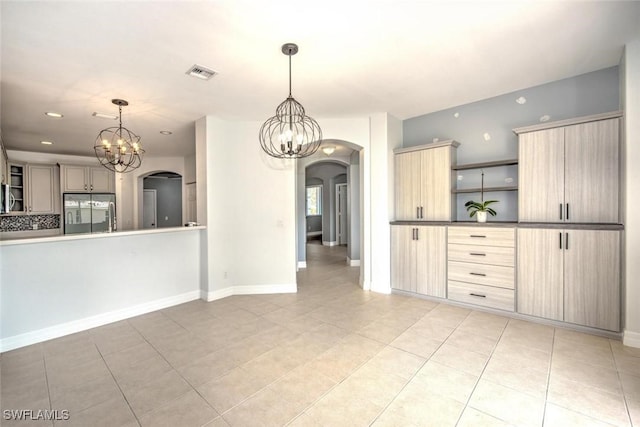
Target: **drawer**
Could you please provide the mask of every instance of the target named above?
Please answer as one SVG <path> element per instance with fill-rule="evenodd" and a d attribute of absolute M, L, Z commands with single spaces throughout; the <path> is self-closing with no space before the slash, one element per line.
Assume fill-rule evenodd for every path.
<path fill-rule="evenodd" d="M 453 261 L 468 262 L 475 263 L 496 265 L 514 267 L 515 251 L 514 247 L 491 246 L 465 245 L 461 244 L 448 244 L 448 260 Z"/>
<path fill-rule="evenodd" d="M 469 226 L 467 227 L 448 227 L 448 243 L 460 244 L 511 247 L 515 246 L 515 228 L 503 228 L 481 227 Z"/>
<path fill-rule="evenodd" d="M 497 309 L 509 311 L 513 312 L 515 307 L 514 290 L 481 285 L 475 284 L 465 283 L 454 281 L 448 281 L 448 298 L 452 300 Z"/>
<path fill-rule="evenodd" d="M 504 288 L 514 289 L 514 268 L 510 267 L 450 261 L 448 263 L 448 279 L 456 281 L 480 284 Z"/>

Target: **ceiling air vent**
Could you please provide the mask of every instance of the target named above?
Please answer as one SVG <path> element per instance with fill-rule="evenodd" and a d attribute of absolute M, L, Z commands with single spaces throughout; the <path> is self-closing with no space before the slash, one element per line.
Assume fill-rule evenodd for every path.
<path fill-rule="evenodd" d="M 213 76 L 217 74 L 216 72 L 200 65 L 195 64 L 187 70 L 185 74 L 204 80 L 210 80 Z"/>

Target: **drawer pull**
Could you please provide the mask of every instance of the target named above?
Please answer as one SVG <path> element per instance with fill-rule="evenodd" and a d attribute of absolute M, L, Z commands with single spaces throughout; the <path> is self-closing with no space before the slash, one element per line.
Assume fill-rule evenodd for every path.
<path fill-rule="evenodd" d="M 479 294 L 473 293 L 469 293 L 470 296 L 485 298 L 486 298 L 486 295 Z"/>
<path fill-rule="evenodd" d="M 487 275 L 483 273 L 477 273 L 471 272 L 468 274 L 477 276 L 481 276 L 485 277 Z"/>
<path fill-rule="evenodd" d="M 472 253 L 474 252 L 470 253 L 470 255 L 475 256 L 486 256 L 486 254 L 484 253 Z"/>
<path fill-rule="evenodd" d="M 475 238 L 486 238 L 486 235 L 470 235 L 470 237 Z"/>

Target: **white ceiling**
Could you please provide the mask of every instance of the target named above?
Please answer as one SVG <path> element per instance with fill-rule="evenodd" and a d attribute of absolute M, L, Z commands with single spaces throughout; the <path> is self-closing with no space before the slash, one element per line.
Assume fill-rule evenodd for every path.
<path fill-rule="evenodd" d="M 148 155 L 184 155 L 194 152 L 194 121 L 209 113 L 229 120 L 264 120 L 273 115 L 276 107 L 287 95 L 287 58 L 279 50 L 284 42 L 296 42 L 301 50 L 293 59 L 293 94 L 315 119 L 350 116 L 385 111 L 403 119 L 619 64 L 624 45 L 640 27 L 640 2 L 511 1 L 507 2 L 383 1 L 261 1 L 129 1 L 41 2 L 1 1 L 1 135 L 8 149 L 90 155 L 98 131 L 116 122 L 90 116 L 94 111 L 117 114 L 111 98 L 124 98 L 131 104 L 123 110 L 124 125 L 140 135 Z M 214 69 L 220 74 L 206 82 L 184 74 L 195 63 Z M 62 112 L 63 119 L 46 118 L 44 111 Z M 54 141 L 52 146 L 40 145 L 41 139 Z M 159 135 L 161 130 L 172 130 L 172 136 Z"/>

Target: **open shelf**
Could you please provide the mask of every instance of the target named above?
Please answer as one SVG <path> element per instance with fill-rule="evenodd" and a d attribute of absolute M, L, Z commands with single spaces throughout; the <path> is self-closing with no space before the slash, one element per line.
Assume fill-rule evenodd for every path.
<path fill-rule="evenodd" d="M 510 159 L 508 160 L 503 160 L 486 162 L 476 163 L 457 165 L 452 165 L 451 170 L 463 170 L 476 169 L 496 167 L 503 166 L 518 165 L 518 159 Z"/>
<path fill-rule="evenodd" d="M 511 191 L 517 191 L 519 187 L 515 186 L 505 186 L 501 187 L 488 187 L 484 188 L 483 192 Z M 477 193 L 481 192 L 481 188 L 477 187 L 479 188 L 457 189 L 452 190 L 452 193 Z"/>

